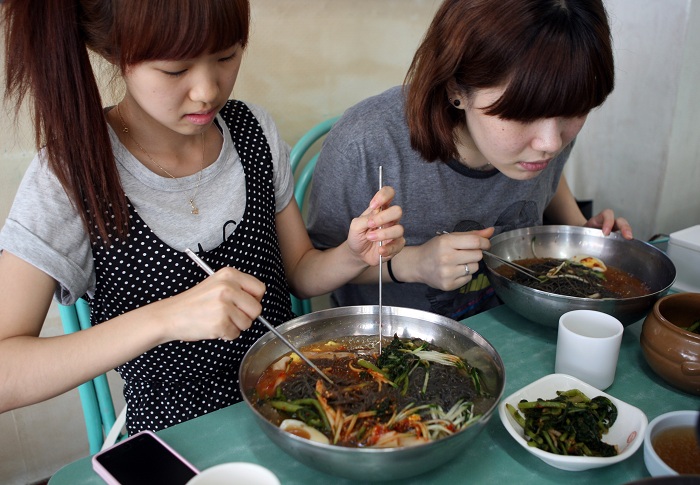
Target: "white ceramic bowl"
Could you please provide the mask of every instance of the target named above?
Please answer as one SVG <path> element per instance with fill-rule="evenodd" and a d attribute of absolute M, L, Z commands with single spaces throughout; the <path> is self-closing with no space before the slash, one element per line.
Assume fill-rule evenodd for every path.
<path fill-rule="evenodd" d="M 229 485 L 233 484 L 240 485 L 280 485 L 278 478 L 268 469 L 257 464 L 244 462 L 231 462 L 213 466 L 204 470 L 187 482 L 187 485 Z"/>
<path fill-rule="evenodd" d="M 675 411 L 660 415 L 652 420 L 646 430 L 644 437 L 644 461 L 647 469 L 652 477 L 674 475 L 678 475 L 678 473 L 661 460 L 653 448 L 652 442 L 655 436 L 660 432 L 670 428 L 688 426 L 696 426 L 700 415 L 700 411 L 682 410 L 684 411 Z"/>
<path fill-rule="evenodd" d="M 648 422 L 646 415 L 639 409 L 624 402 L 572 376 L 564 374 L 550 374 L 526 386 L 502 400 L 499 406 L 500 419 L 507 430 L 516 441 L 529 452 L 551 466 L 564 470 L 573 471 L 578 471 L 607 466 L 620 462 L 630 457 L 642 445 Z M 611 445 L 617 445 L 619 452 L 617 456 L 609 457 L 562 456 L 529 446 L 526 441 L 522 427 L 515 421 L 506 408 L 507 403 L 517 408 L 517 404 L 522 400 L 534 401 L 538 398 L 549 399 L 556 397 L 556 391 L 564 391 L 572 389 L 578 389 L 591 399 L 597 396 L 605 396 L 617 407 L 618 413 L 617 419 L 607 434 L 603 436 L 603 441 Z"/>

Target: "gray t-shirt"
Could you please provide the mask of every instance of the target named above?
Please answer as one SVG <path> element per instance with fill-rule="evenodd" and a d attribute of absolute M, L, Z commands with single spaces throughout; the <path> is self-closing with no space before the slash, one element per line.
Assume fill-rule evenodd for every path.
<path fill-rule="evenodd" d="M 219 245 L 236 227 L 230 221 L 238 222 L 245 211 L 246 191 L 243 169 L 229 131 L 221 117 L 216 116 L 224 139 L 222 149 L 216 161 L 199 174 L 176 179 L 161 176 L 148 169 L 123 146 L 114 132 L 110 128 L 110 135 L 123 188 L 128 198 L 141 217 L 162 241 L 179 251 L 189 247 L 196 251 L 200 244 L 204 250 L 209 250 Z M 0 232 L 0 250 L 7 250 L 52 276 L 58 283 L 56 297 L 60 303 L 70 304 L 87 293 L 91 296 L 95 288 L 95 270 L 89 238 L 80 217 L 40 151 L 26 171 L 5 224 Z M 289 160 L 289 147 L 281 138 L 272 119 L 266 111 L 259 106 L 247 104 L 261 125 L 270 146 L 273 160 L 276 201 L 276 212 L 280 212 L 292 200 L 294 183 Z M 200 214 L 193 215 L 188 201 L 199 183 L 195 199 Z"/>
<path fill-rule="evenodd" d="M 405 229 L 406 245 L 422 245 L 439 232 L 465 231 L 495 226 L 496 233 L 541 224 L 544 211 L 554 194 L 573 143 L 536 178 L 524 181 L 511 179 L 495 170 L 488 172 L 472 170 L 454 160 L 447 163 L 426 161 L 411 146 L 404 110 L 404 99 L 401 85 L 366 100 L 347 110 L 330 132 L 324 142 L 314 174 L 309 200 L 308 227 L 313 243 L 320 248 L 336 247 L 346 239 L 351 219 L 364 211 L 379 185 L 379 166 L 383 166 L 383 182 L 396 190 L 395 203 L 403 208 L 402 224 Z M 382 304 L 427 310 L 461 319 L 496 304 L 483 270 L 464 288 L 450 292 L 442 292 L 421 284 L 396 284 L 384 281 Z M 346 285 L 333 293 L 334 303 L 340 306 L 378 304 L 378 285 Z"/>

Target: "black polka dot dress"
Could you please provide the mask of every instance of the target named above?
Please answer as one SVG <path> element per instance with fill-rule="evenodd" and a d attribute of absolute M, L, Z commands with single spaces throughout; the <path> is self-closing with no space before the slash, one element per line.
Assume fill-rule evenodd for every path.
<path fill-rule="evenodd" d="M 145 429 L 156 431 L 241 401 L 238 385 L 239 366 L 246 350 L 268 330 L 257 321 L 234 341 L 210 340 L 195 342 L 172 341 L 158 346 L 117 368 L 125 383 L 124 393 L 127 404 L 127 428 L 129 435 Z M 263 315 L 276 326 L 293 317 L 290 299 L 276 234 L 275 221 L 275 199 L 272 156 L 261 126 L 247 107 L 239 101 L 229 101 L 221 114 L 231 132 L 234 143 L 244 168 L 247 198 L 244 216 L 231 235 L 220 246 L 197 254 L 215 270 L 229 265 L 256 277 L 265 283 L 267 289 L 262 301 Z M 170 297 L 188 289 L 204 279 L 206 275 L 184 252 L 176 251 L 161 241 L 130 206 L 130 229 L 127 241 L 117 239 L 107 248 L 98 241 L 93 245 L 97 282 L 95 296 L 90 302 L 92 322 L 102 322 L 149 303 Z"/>

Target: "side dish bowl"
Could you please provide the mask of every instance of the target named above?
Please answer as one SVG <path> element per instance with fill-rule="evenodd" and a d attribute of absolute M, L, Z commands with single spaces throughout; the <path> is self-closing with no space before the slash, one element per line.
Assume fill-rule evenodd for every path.
<path fill-rule="evenodd" d="M 646 415 L 639 409 L 601 391 L 572 376 L 564 374 L 550 374 L 528 385 L 505 398 L 499 405 L 499 416 L 504 426 L 511 436 L 524 448 L 530 453 L 553 467 L 569 471 L 579 471 L 607 466 L 620 462 L 632 456 L 643 443 L 644 435 L 648 422 Z M 603 442 L 617 446 L 619 452 L 617 456 L 607 457 L 567 456 L 554 454 L 528 445 L 522 428 L 508 412 L 505 404 L 510 404 L 515 407 L 521 400 L 534 401 L 539 398 L 548 399 L 556 397 L 556 391 L 563 391 L 577 389 L 590 398 L 598 396 L 603 396 L 607 398 L 617 407 L 618 415 L 617 419 L 607 434 L 603 436 Z"/>
<path fill-rule="evenodd" d="M 652 443 L 658 434 L 665 430 L 680 427 L 697 427 L 700 416 L 700 411 L 684 410 L 666 413 L 656 417 L 650 422 L 645 433 L 644 440 L 644 459 L 645 465 L 651 477 L 679 475 L 680 474 L 664 462 L 655 451 Z"/>
<path fill-rule="evenodd" d="M 556 327 L 560 316 L 568 311 L 581 309 L 600 311 L 614 316 L 625 325 L 629 325 L 643 318 L 651 309 L 655 301 L 668 291 L 676 278 L 676 269 L 669 257 L 656 247 L 638 240 L 627 240 L 617 233 L 606 236 L 598 229 L 573 226 L 559 226 L 553 225 L 518 229 L 502 233 L 491 239 L 491 253 L 510 261 L 531 258 L 544 258 L 569 259 L 576 255 L 584 254 L 598 258 L 607 265 L 627 272 L 643 281 L 651 291 L 644 296 L 620 299 L 599 299 L 565 296 L 532 288 L 513 281 L 496 271 L 503 263 L 488 255 L 483 256 L 487 268 L 489 280 L 499 298 L 512 309 L 533 322 L 551 327 Z"/>
<path fill-rule="evenodd" d="M 290 351 L 273 333 L 266 334 L 249 349 L 242 361 L 239 375 L 241 392 L 263 432 L 279 447 L 300 462 L 329 474 L 364 482 L 406 478 L 426 472 L 443 464 L 462 452 L 486 425 L 496 408 L 505 387 L 505 367 L 499 355 L 490 343 L 473 330 L 451 319 L 434 314 L 412 309 L 384 306 L 382 310 L 382 325 L 384 338 L 389 338 L 395 334 L 402 338 L 410 337 L 423 339 L 461 357 L 482 371 L 482 381 L 495 400 L 472 425 L 450 436 L 423 445 L 399 448 L 350 448 L 311 441 L 284 431 L 271 423 L 260 414 L 252 403 L 255 385 L 263 371 L 272 363 Z M 377 336 L 378 330 L 378 306 L 354 306 L 318 311 L 296 318 L 276 327 L 286 338 L 299 347 L 347 336 Z"/>
<path fill-rule="evenodd" d="M 657 374 L 674 387 L 689 393 L 700 395 L 700 334 L 684 329 L 700 318 L 700 293 L 676 293 L 665 296 L 657 301 L 643 322 L 640 343 L 646 361 Z"/>

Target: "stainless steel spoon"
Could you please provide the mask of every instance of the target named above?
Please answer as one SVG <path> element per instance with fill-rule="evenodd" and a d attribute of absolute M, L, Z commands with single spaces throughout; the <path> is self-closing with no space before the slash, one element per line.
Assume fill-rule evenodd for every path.
<path fill-rule="evenodd" d="M 295 346 L 289 341 L 265 318 L 261 314 L 256 318 L 264 325 L 289 348 L 298 355 L 306 363 L 330 384 L 333 384 L 333 381 Z M 186 248 L 185 251 L 190 258 L 210 276 L 214 274 L 213 269 L 193 252 L 190 248 Z"/>

